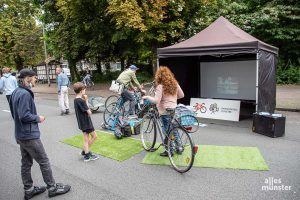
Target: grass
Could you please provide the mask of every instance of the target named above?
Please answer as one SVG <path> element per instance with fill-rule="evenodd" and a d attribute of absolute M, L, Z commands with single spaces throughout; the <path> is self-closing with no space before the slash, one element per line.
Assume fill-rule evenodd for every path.
<path fill-rule="evenodd" d="M 122 161 L 126 160 L 137 154 L 144 150 L 143 149 L 141 142 L 142 141 L 132 138 L 124 138 L 120 140 L 116 139 L 114 135 L 106 132 L 100 131 L 96 131 L 98 137 L 94 143 L 91 148 L 91 151 L 95 153 L 118 161 Z M 72 137 L 64 139 L 62 142 L 69 145 L 82 149 L 83 145 L 83 134 L 79 134 Z"/>
<path fill-rule="evenodd" d="M 256 147 L 249 147 L 227 146 L 200 145 L 199 144 L 198 152 L 195 157 L 195 159 L 193 167 L 212 168 L 238 169 L 251 170 L 269 170 L 268 166 L 260 153 L 259 149 Z M 166 157 L 160 157 L 158 154 L 164 150 L 161 147 L 158 151 L 151 153 L 147 153 L 142 162 L 142 163 L 147 164 L 166 165 L 170 165 L 170 160 Z M 181 164 L 184 165 L 184 163 Z"/>
<path fill-rule="evenodd" d="M 212 168 L 238 169 L 251 170 L 269 170 L 269 168 L 257 147 L 222 146 L 206 145 L 199 145 L 198 152 L 195 157 L 194 163 L 193 167 Z M 133 138 L 124 138 L 120 140 L 116 139 L 114 135 L 103 131 L 96 131 L 98 136 L 98 137 L 91 149 L 92 152 L 118 161 L 124 161 L 141 152 L 143 149 L 141 141 Z M 169 158 L 158 156 L 164 150 L 161 146 L 156 152 L 147 153 L 142 162 L 143 164 L 164 165 L 170 165 Z M 69 145 L 82 149 L 83 143 L 83 134 L 79 134 L 72 137 L 64 139 L 62 142 Z"/>

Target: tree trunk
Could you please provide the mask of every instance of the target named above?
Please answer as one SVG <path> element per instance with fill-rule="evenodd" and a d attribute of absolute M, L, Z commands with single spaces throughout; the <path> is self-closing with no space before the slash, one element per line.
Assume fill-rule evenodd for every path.
<path fill-rule="evenodd" d="M 76 61 L 72 59 L 68 59 L 69 66 L 71 74 L 72 79 L 73 83 L 75 79 L 78 80 L 80 80 L 80 77 L 77 71 L 76 65 Z"/>
<path fill-rule="evenodd" d="M 110 73 L 111 71 L 110 72 L 111 69 L 110 64 L 111 63 L 107 62 L 105 64 L 106 69 L 106 73 Z"/>
<path fill-rule="evenodd" d="M 14 59 L 15 65 L 17 70 L 20 71 L 22 68 L 23 70 L 23 61 L 21 57 L 19 56 L 21 55 L 16 55 Z"/>
<path fill-rule="evenodd" d="M 125 60 L 122 56 L 121 61 L 121 71 L 124 71 L 125 67 Z"/>
<path fill-rule="evenodd" d="M 157 54 L 157 45 L 154 45 L 152 49 L 151 63 L 152 65 L 153 74 L 154 76 L 159 66 Z"/>
<path fill-rule="evenodd" d="M 97 73 L 101 75 L 103 74 L 102 69 L 101 62 L 101 58 L 99 57 L 95 58 L 98 59 L 96 61 Z"/>
<path fill-rule="evenodd" d="M 154 76 L 159 66 L 158 60 L 156 56 L 153 56 L 151 60 L 152 68 L 152 72 Z"/>

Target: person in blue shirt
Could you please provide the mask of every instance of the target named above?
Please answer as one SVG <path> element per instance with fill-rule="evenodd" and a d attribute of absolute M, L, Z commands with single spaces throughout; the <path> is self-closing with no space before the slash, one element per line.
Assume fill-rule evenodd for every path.
<path fill-rule="evenodd" d="M 57 68 L 56 69 L 57 81 L 58 97 L 59 105 L 61 110 L 61 114 L 62 116 L 68 114 L 69 114 L 69 104 L 68 91 L 70 83 L 69 79 L 66 74 L 62 73 L 62 69 L 59 67 Z"/>
<path fill-rule="evenodd" d="M 13 92 L 18 86 L 18 84 L 15 76 L 14 76 L 10 73 L 11 69 L 6 67 L 2 69 L 3 75 L 0 80 L 0 91 L 6 96 L 8 103 L 10 100 L 11 95 Z"/>
<path fill-rule="evenodd" d="M 27 200 L 35 196 L 44 192 L 48 189 L 48 196 L 51 197 L 64 194 L 70 191 L 71 186 L 55 182 L 52 172 L 50 163 L 40 138 L 39 123 L 43 123 L 45 120 L 45 116 L 38 115 L 34 101 L 34 95 L 30 88 L 35 86 L 37 80 L 35 72 L 29 69 L 21 69 L 19 77 L 19 88 L 15 89 L 11 96 L 10 103 L 11 110 L 15 126 L 15 138 L 18 145 L 19 143 L 21 154 L 21 175 L 24 188 L 24 199 Z M 33 159 L 38 163 L 42 173 L 43 179 L 47 186 L 34 186 L 31 174 L 31 170 L 33 163 Z"/>

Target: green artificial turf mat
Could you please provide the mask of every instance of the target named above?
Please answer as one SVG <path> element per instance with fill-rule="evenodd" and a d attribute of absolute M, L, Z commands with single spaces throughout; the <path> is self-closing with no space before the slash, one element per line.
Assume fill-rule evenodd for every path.
<path fill-rule="evenodd" d="M 202 145 L 198 145 L 198 153 L 196 154 L 193 167 L 216 168 L 240 169 L 249 170 L 269 170 L 268 166 L 265 161 L 257 147 L 250 147 L 228 146 L 224 146 Z M 162 157 L 158 155 L 163 151 L 162 147 L 155 152 L 148 152 L 141 163 L 147 164 L 162 165 L 170 165 L 169 157 Z"/>
<path fill-rule="evenodd" d="M 98 137 L 92 146 L 91 149 L 92 152 L 112 159 L 120 161 L 123 161 L 128 159 L 134 155 L 139 153 L 144 150 L 143 149 L 141 142 L 142 141 L 129 137 L 120 139 L 120 140 L 116 139 L 114 135 L 106 132 L 100 131 L 96 131 Z M 83 147 L 83 134 L 79 134 L 72 137 L 64 139 L 62 142 L 69 145 L 80 148 L 81 150 Z"/>

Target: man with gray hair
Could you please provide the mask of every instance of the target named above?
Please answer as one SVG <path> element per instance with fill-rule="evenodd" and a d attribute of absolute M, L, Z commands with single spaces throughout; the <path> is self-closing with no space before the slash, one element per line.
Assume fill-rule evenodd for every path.
<path fill-rule="evenodd" d="M 130 105 L 129 114 L 131 115 L 135 115 L 135 107 L 137 103 L 136 102 L 132 91 L 137 89 L 134 85 L 135 84 L 138 88 L 140 90 L 144 89 L 143 88 L 138 81 L 136 77 L 136 71 L 140 68 L 138 68 L 134 65 L 130 65 L 128 69 L 124 70 L 119 76 L 116 81 L 124 86 L 124 90 L 122 91 L 121 95 L 126 101 L 130 101 Z"/>
<path fill-rule="evenodd" d="M 66 74 L 62 73 L 62 69 L 59 67 L 57 67 L 56 70 L 57 79 L 58 95 L 59 104 L 61 111 L 61 115 L 69 114 L 69 103 L 68 92 L 68 88 L 70 84 L 70 83 L 69 79 Z"/>
<path fill-rule="evenodd" d="M 21 69 L 19 77 L 19 86 L 11 95 L 10 105 L 15 124 L 15 138 L 20 147 L 21 155 L 21 174 L 25 192 L 24 198 L 26 200 L 30 199 L 34 196 L 45 192 L 46 188 L 45 186 L 33 186 L 33 181 L 31 175 L 31 168 L 33 164 L 33 159 L 39 164 L 45 184 L 46 183 L 48 191 L 48 196 L 52 197 L 66 193 L 70 190 L 71 186 L 58 183 L 55 184 L 55 181 L 52 174 L 50 163 L 40 138 L 40 132 L 38 123 L 42 123 L 45 121 L 45 117 L 37 114 L 37 113 L 34 101 L 34 95 L 30 88 L 35 86 L 37 78 L 35 72 L 29 69 Z"/>

